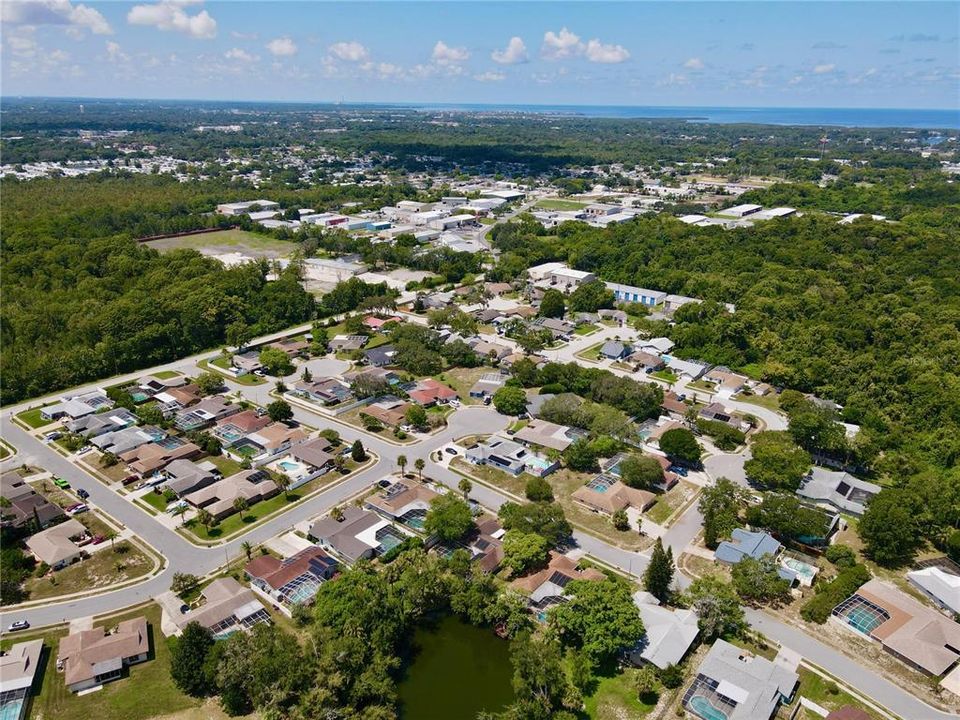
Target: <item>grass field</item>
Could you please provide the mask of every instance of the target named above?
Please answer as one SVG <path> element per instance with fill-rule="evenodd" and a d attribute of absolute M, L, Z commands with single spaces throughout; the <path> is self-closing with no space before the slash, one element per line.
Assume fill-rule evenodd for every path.
<path fill-rule="evenodd" d="M 53 421 L 48 421 L 41 417 L 41 408 L 35 408 L 33 409 L 24 411 L 16 415 L 17 418 L 32 428 L 35 429 L 48 425 Z"/>
<path fill-rule="evenodd" d="M 596 344 L 586 348 L 576 353 L 575 356 L 582 359 L 593 362 L 599 362 L 600 351 L 604 343 L 596 343 Z"/>
<path fill-rule="evenodd" d="M 650 376 L 656 378 L 663 380 L 671 384 L 673 384 L 677 382 L 679 378 L 674 374 L 668 370 L 663 369 L 650 373 Z"/>
<path fill-rule="evenodd" d="M 636 688 L 636 676 L 638 671 L 633 668 L 627 668 L 620 671 L 615 671 L 597 676 L 590 693 L 584 697 L 584 713 L 592 720 L 620 720 L 624 718 L 637 718 L 645 716 L 655 707 L 645 703 L 638 699 Z"/>
<path fill-rule="evenodd" d="M 665 523 L 670 516 L 694 496 L 698 492 L 698 488 L 693 484 L 681 480 L 672 488 L 668 492 L 658 496 L 655 504 L 646 514 L 647 518 L 656 523 L 661 524 Z"/>
<path fill-rule="evenodd" d="M 113 626 L 123 620 L 143 616 L 147 619 L 150 638 L 150 653 L 147 662 L 129 667 L 121 679 L 107 684 L 100 691 L 82 696 L 75 695 L 66 688 L 62 674 L 55 670 L 57 650 L 60 641 L 66 634 L 66 630 L 56 630 L 42 634 L 18 635 L 15 642 L 38 638 L 44 639 L 44 649 L 33 692 L 40 691 L 31 699 L 30 716 L 40 720 L 143 720 L 200 707 L 201 701 L 186 696 L 177 689 L 170 676 L 170 650 L 160 630 L 160 608 L 156 605 L 94 624 Z"/>
<path fill-rule="evenodd" d="M 208 233 L 151 241 L 145 244 L 162 252 L 184 248 L 215 253 L 239 252 L 259 257 L 275 258 L 289 255 L 298 247 L 295 242 L 279 240 L 272 237 L 237 229 L 232 229 Z"/>
<path fill-rule="evenodd" d="M 592 334 L 599 330 L 598 326 L 591 324 L 585 324 L 577 327 L 574 331 L 574 335 L 584 336 Z"/>
<path fill-rule="evenodd" d="M 240 376 L 230 376 L 213 369 L 211 366 L 226 370 L 229 366 L 229 361 L 221 355 L 211 360 L 201 360 L 196 364 L 202 369 L 217 372 L 217 374 L 223 376 L 226 381 L 250 386 L 263 384 L 268 381 L 252 373 L 248 373 Z"/>
<path fill-rule="evenodd" d="M 435 379 L 446 384 L 455 390 L 464 405 L 479 404 L 481 400 L 469 397 L 469 391 L 478 380 L 485 374 L 496 372 L 493 368 L 482 366 L 475 368 L 456 368 L 448 370 L 436 376 Z"/>
<path fill-rule="evenodd" d="M 550 198 L 539 200 L 534 207 L 546 210 L 553 210 L 562 211 L 583 209 L 587 204 L 568 200 Z"/>
<path fill-rule="evenodd" d="M 152 374 L 154 377 L 161 380 L 170 379 L 182 375 L 178 371 L 170 370 L 166 370 L 164 371 L 160 371 Z"/>

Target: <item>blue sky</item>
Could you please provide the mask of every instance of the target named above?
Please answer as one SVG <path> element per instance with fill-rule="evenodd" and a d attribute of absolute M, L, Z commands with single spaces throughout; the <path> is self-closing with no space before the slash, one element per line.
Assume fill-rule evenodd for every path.
<path fill-rule="evenodd" d="M 956 108 L 960 105 L 960 4 L 931 2 L 755 2 L 513 2 L 204 2 L 177 0 L 145 3 L 5 0 L 2 4 L 2 82 L 4 95 L 323 101 L 827 107 Z"/>

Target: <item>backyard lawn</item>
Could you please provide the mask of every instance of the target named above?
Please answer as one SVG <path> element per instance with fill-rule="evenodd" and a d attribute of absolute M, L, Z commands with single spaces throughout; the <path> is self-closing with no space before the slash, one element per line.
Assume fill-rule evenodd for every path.
<path fill-rule="evenodd" d="M 591 533 L 615 545 L 629 549 L 642 550 L 650 545 L 651 541 L 634 531 L 618 531 L 613 527 L 611 518 L 604 515 L 592 512 L 572 499 L 572 493 L 586 483 L 594 475 L 590 473 L 582 473 L 563 468 L 545 477 L 553 489 L 556 500 L 563 508 L 566 516 L 570 523 L 585 528 Z M 459 472 L 473 476 L 525 499 L 526 482 L 533 477 L 525 473 L 515 477 L 490 467 L 474 465 L 460 458 L 454 458 L 450 467 Z"/>
<path fill-rule="evenodd" d="M 216 467 L 224 478 L 228 477 L 239 472 L 243 469 L 240 463 L 233 459 L 224 455 L 209 456 L 204 458 L 204 461 L 209 461 Z"/>
<path fill-rule="evenodd" d="M 801 695 L 830 711 L 836 710 L 847 705 L 851 705 L 864 711 L 872 718 L 880 719 L 884 717 L 852 696 L 835 683 L 804 667 L 800 667 L 797 671 L 800 677 L 800 684 L 796 694 L 797 698 Z M 797 718 L 821 718 L 817 715 L 813 715 L 803 708 Z"/>
<path fill-rule="evenodd" d="M 779 402 L 779 396 L 774 393 L 769 393 L 764 396 L 750 395 L 741 393 L 734 398 L 735 400 L 765 408 L 778 413 L 780 409 Z"/>
<path fill-rule="evenodd" d="M 50 424 L 56 421 L 49 421 L 41 417 L 41 408 L 39 407 L 33 409 L 24 411 L 16 415 L 16 417 L 31 428 L 36 429 Z"/>
<path fill-rule="evenodd" d="M 437 380 L 446 384 L 456 391 L 462 403 L 466 405 L 482 403 L 480 399 L 469 397 L 469 391 L 473 386 L 483 375 L 497 371 L 485 366 L 475 368 L 453 368 L 433 377 Z"/>
<path fill-rule="evenodd" d="M 151 652 L 147 661 L 127 668 L 122 678 L 107 684 L 98 692 L 80 696 L 68 691 L 63 680 L 63 675 L 54 669 L 59 640 L 67 634 L 65 630 L 57 630 L 42 634 L 16 636 L 16 642 L 43 637 L 45 647 L 38 673 L 39 694 L 33 696 L 30 709 L 32 717 L 44 720 L 139 720 L 176 713 L 200 706 L 201 700 L 188 697 L 177 689 L 170 676 L 170 650 L 160 630 L 160 607 L 154 604 L 145 608 L 95 624 L 113 626 L 122 620 L 142 616 L 147 617 Z"/>
<path fill-rule="evenodd" d="M 611 674 L 601 674 L 596 677 L 591 693 L 584 697 L 586 715 L 592 720 L 620 720 L 624 718 L 638 718 L 646 715 L 655 707 L 639 700 L 636 689 L 636 676 L 638 671 L 632 667 Z"/>
<path fill-rule="evenodd" d="M 91 553 L 89 558 L 42 578 L 31 578 L 24 583 L 24 588 L 29 594 L 29 600 L 45 599 L 105 587 L 144 576 L 152 569 L 154 563 L 143 551 L 128 541 L 117 542 L 114 548 L 109 547 L 109 541 L 104 541 L 106 546 Z"/>

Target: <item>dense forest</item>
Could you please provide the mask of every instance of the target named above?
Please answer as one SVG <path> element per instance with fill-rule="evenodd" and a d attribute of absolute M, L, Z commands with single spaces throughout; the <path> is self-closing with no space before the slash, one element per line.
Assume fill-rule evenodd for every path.
<path fill-rule="evenodd" d="M 503 256 L 490 276 L 498 280 L 516 277 L 530 264 L 560 259 L 581 270 L 595 271 L 604 279 L 703 298 L 703 305 L 687 305 L 675 314 L 676 325 L 641 320 L 651 332 L 668 334 L 677 344 L 676 355 L 728 366 L 777 385 L 815 393 L 844 405 L 843 419 L 863 426 L 860 454 L 870 460 L 884 449 L 882 469 L 891 476 L 916 472 L 928 464 L 945 469 L 960 465 L 960 263 L 960 208 L 953 206 L 907 214 L 899 224 L 864 220 L 846 225 L 822 214 L 771 222 L 735 230 L 694 228 L 667 217 L 647 217 L 603 230 L 567 222 L 550 235 L 529 217 L 494 229 L 493 238 Z M 735 303 L 736 313 L 729 313 L 722 303 Z"/>

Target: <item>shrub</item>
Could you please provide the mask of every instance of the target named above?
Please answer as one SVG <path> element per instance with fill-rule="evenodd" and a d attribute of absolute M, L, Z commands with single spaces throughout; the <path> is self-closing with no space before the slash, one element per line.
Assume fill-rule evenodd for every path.
<path fill-rule="evenodd" d="M 834 608 L 842 601 L 851 595 L 862 585 L 869 581 L 871 575 L 865 565 L 857 564 L 840 572 L 834 580 L 827 584 L 819 587 L 816 595 L 801 607 L 800 613 L 804 620 L 821 624 L 826 622 Z"/>
<path fill-rule="evenodd" d="M 853 567 L 857 562 L 856 552 L 848 546 L 842 544 L 830 545 L 825 551 L 824 555 L 826 559 L 839 568 L 843 569 Z"/>

